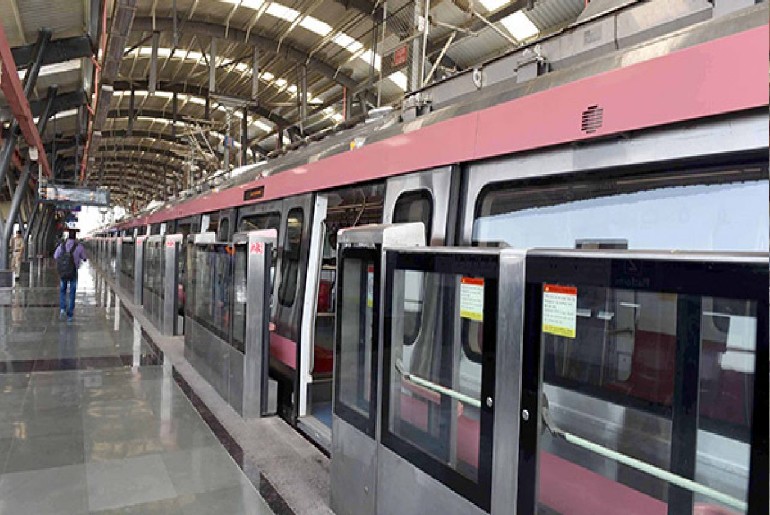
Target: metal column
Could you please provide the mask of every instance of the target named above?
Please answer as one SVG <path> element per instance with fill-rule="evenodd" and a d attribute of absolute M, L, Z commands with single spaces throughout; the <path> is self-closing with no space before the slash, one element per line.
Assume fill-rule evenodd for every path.
<path fill-rule="evenodd" d="M 248 138 L 248 108 L 244 107 L 243 112 L 241 127 L 241 161 L 240 165 L 243 166 L 247 164 Z"/>
<path fill-rule="evenodd" d="M 30 235 L 33 234 L 32 228 L 36 221 L 39 209 L 37 198 L 37 194 L 36 193 L 31 196 L 31 204 L 29 217 L 27 223 L 23 237 L 24 237 L 25 249 L 26 258 L 29 259 L 31 257 L 30 250 Z"/>
<path fill-rule="evenodd" d="M 7 222 L 3 228 L 2 237 L 0 241 L 0 283 L 4 273 L 8 272 L 8 247 L 13 227 L 13 222 L 15 219 L 28 184 L 31 170 L 31 163 L 28 162 L 23 171 L 13 196 L 8 216 Z"/>

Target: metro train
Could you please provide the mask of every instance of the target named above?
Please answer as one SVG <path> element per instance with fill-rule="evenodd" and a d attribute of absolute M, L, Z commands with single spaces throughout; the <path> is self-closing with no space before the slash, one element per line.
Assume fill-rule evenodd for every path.
<path fill-rule="evenodd" d="M 485 88 L 408 122 L 391 115 L 319 140 L 215 187 L 106 228 L 95 235 L 102 240 L 141 235 L 215 233 L 217 241 L 230 242 L 235 233 L 272 228 L 278 233 L 270 333 L 270 375 L 278 381 L 279 414 L 327 450 L 330 442 L 337 270 L 336 235 L 342 229 L 370 224 L 423 223 L 426 242 L 433 246 L 695 251 L 767 253 L 770 230 L 768 172 L 767 3 L 722 20 L 713 19 L 507 88 Z M 591 435 L 602 444 L 667 470 L 670 465 L 675 376 L 675 295 L 599 289 L 581 298 L 577 315 L 586 318 L 573 341 L 550 335 L 544 339 L 543 394 L 554 426 L 579 435 Z M 744 300 L 704 299 L 696 480 L 738 499 L 746 499 L 752 422 L 755 342 L 745 336 L 756 328 L 757 307 Z M 446 441 L 440 394 L 403 379 L 393 411 L 402 429 L 399 434 L 453 467 L 470 482 L 479 482 L 480 409 L 461 404 L 454 441 Z M 636 512 L 664 513 L 668 496 L 666 483 L 624 466 L 594 459 L 552 435 L 544 434 L 540 481 L 547 482 L 549 471 L 591 471 L 586 496 L 621 483 L 642 494 L 633 498 Z M 440 285 L 419 272 L 407 272 L 402 343 L 392 349 L 400 368 L 437 381 L 448 376 L 436 362 L 442 344 L 431 339 L 431 328 L 443 314 L 432 302 Z M 475 399 L 481 399 L 483 333 L 478 322 L 464 319 L 452 383 L 443 385 Z M 231 292 L 218 290 L 200 306 L 222 325 L 231 319 Z M 542 513 L 588 513 L 591 509 L 571 504 L 549 490 L 540 500 Z M 199 278 L 213 284 L 229 270 L 227 255 L 196 267 Z M 199 306 L 187 304 L 184 312 L 194 320 Z M 187 264 L 181 259 L 179 284 L 184 285 Z M 599 122 L 586 128 L 586 116 Z M 639 308 L 656 305 L 655 313 Z"/>

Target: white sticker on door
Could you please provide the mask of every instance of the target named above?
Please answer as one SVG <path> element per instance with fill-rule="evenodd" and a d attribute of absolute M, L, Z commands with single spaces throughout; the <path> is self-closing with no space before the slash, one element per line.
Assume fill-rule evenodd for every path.
<path fill-rule="evenodd" d="M 577 303 L 577 288 L 573 287 L 548 284 L 544 284 L 543 289 L 542 332 L 575 339 L 576 333 Z"/>
<path fill-rule="evenodd" d="M 476 321 L 483 321 L 484 297 L 484 278 L 461 277 L 460 293 L 460 313 L 461 317 L 470 319 Z"/>

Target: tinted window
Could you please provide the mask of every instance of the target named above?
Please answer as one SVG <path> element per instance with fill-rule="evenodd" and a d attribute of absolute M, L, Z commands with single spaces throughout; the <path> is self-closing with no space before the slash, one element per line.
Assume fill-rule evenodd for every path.
<path fill-rule="evenodd" d="M 392 219 L 393 223 L 423 222 L 425 229 L 426 244 L 430 244 L 432 220 L 432 212 L 433 206 L 431 194 L 426 190 L 418 190 L 404 193 L 398 198 L 395 205 Z"/>
<path fill-rule="evenodd" d="M 280 224 L 280 213 L 276 212 L 267 213 L 243 217 L 240 223 L 239 231 L 244 232 L 267 229 L 274 229 L 279 232 Z"/>
<path fill-rule="evenodd" d="M 286 307 L 291 307 L 294 303 L 297 290 L 297 282 L 300 264 L 302 235 L 304 220 L 304 216 L 301 208 L 294 208 L 288 212 L 286 227 L 286 238 L 282 254 L 281 267 L 281 283 L 279 287 L 278 296 L 279 302 Z"/>
<path fill-rule="evenodd" d="M 406 223 L 423 222 L 425 229 L 425 242 L 430 245 L 432 222 L 432 198 L 427 189 L 403 193 L 396 201 L 393 214 L 393 223 Z M 424 282 L 423 273 L 419 271 L 404 271 L 407 276 L 404 304 L 404 345 L 411 345 L 419 335 L 422 318 L 423 300 L 423 288 Z"/>
<path fill-rule="evenodd" d="M 479 244 L 506 243 L 516 248 L 553 247 L 571 248 L 592 246 L 637 249 L 720 250 L 742 251 L 768 250 L 768 191 L 767 166 L 761 166 L 699 171 L 690 170 L 652 174 L 619 175 L 600 179 L 559 179 L 558 183 L 551 180 L 535 184 L 520 181 L 496 185 L 485 191 L 479 197 L 473 229 L 473 242 Z"/>
<path fill-rule="evenodd" d="M 229 241 L 229 218 L 223 218 L 220 223 L 218 229 L 219 235 L 218 237 L 219 241 Z"/>

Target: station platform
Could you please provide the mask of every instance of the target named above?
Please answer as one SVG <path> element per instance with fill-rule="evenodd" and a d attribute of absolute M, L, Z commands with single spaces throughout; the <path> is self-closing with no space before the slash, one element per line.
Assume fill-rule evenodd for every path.
<path fill-rule="evenodd" d="M 245 422 L 184 359 L 182 337 L 161 337 L 136 307 L 115 290 L 114 285 L 85 263 L 80 271 L 74 322 L 59 319 L 58 277 L 51 261 L 33 261 L 13 288 L 0 289 L 0 509 L 0 513 L 71 514 L 100 513 L 229 514 L 241 513 L 256 514 L 328 513 L 329 459 L 278 417 Z"/>

